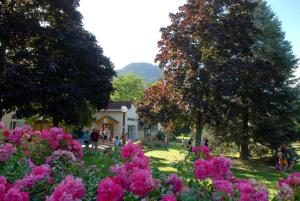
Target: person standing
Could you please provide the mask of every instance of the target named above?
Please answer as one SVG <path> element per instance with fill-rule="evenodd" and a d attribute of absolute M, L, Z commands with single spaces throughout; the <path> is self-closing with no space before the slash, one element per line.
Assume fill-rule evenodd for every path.
<path fill-rule="evenodd" d="M 165 139 L 165 149 L 168 149 L 170 141 L 170 134 L 166 134 Z"/>
<path fill-rule="evenodd" d="M 77 139 L 80 143 L 82 146 L 84 144 L 83 139 L 84 134 L 83 129 L 82 127 L 78 129 L 80 130 L 77 131 Z"/>
<path fill-rule="evenodd" d="M 100 136 L 100 135 L 97 129 L 93 129 L 91 135 L 92 148 L 94 148 L 96 150 L 98 147 Z"/>
<path fill-rule="evenodd" d="M 87 132 L 84 132 L 84 136 L 83 137 L 84 144 L 86 149 L 89 149 L 90 141 L 90 135 L 89 131 L 85 131 Z"/>
<path fill-rule="evenodd" d="M 119 149 L 120 145 L 120 141 L 118 136 L 116 136 L 115 139 L 114 143 L 115 147 L 118 147 Z"/>

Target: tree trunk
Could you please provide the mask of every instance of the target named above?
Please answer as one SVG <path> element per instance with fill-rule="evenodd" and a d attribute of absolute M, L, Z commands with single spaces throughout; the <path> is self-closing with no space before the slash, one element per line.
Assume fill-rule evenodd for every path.
<path fill-rule="evenodd" d="M 197 146 L 201 146 L 201 142 L 203 127 L 203 121 L 201 115 L 197 115 L 196 124 L 196 134 L 195 139 L 196 137 L 195 141 L 196 139 L 195 145 Z"/>
<path fill-rule="evenodd" d="M 54 117 L 52 119 L 53 126 L 55 127 L 59 127 L 59 119 Z"/>
<path fill-rule="evenodd" d="M 249 158 L 249 128 L 248 124 L 249 118 L 249 113 L 247 105 L 246 107 L 245 105 L 243 109 L 242 120 L 243 120 L 242 123 L 243 125 L 242 130 L 241 145 L 240 154 L 240 158 L 243 160 L 248 160 Z"/>

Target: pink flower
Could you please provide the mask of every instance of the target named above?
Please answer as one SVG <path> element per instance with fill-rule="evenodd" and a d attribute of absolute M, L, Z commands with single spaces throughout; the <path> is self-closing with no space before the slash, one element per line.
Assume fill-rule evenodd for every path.
<path fill-rule="evenodd" d="M 238 201 L 251 201 L 255 200 L 260 201 L 268 201 L 269 199 L 269 194 L 267 188 L 263 185 L 258 183 L 254 180 L 240 180 L 236 185 L 237 190 L 240 192 Z"/>
<path fill-rule="evenodd" d="M 279 192 L 276 197 L 277 197 L 277 198 L 279 201 L 294 200 L 294 193 L 292 188 L 287 184 L 282 184 L 279 188 Z"/>
<path fill-rule="evenodd" d="M 210 149 L 206 146 L 202 145 L 204 146 L 197 146 L 192 148 L 192 152 L 199 152 L 200 151 L 204 153 L 209 153 L 210 151 Z"/>
<path fill-rule="evenodd" d="M 28 159 L 28 166 L 32 169 L 36 167 L 36 166 L 31 159 Z"/>
<path fill-rule="evenodd" d="M 171 185 L 171 189 L 170 190 L 174 192 L 172 193 L 176 193 L 181 191 L 183 187 L 182 181 L 176 174 L 172 174 L 166 179 L 166 183 Z"/>
<path fill-rule="evenodd" d="M 1 146 L 0 144 L 0 162 L 4 162 L 8 160 L 9 160 L 9 159 L 11 155 L 16 153 L 17 151 L 15 147 L 11 144 L 10 143 L 6 143 Z"/>
<path fill-rule="evenodd" d="M 53 152 L 52 155 L 47 157 L 45 163 L 47 164 L 51 164 L 54 160 L 58 159 L 63 158 L 67 159 L 70 163 L 75 162 L 77 159 L 73 153 L 69 151 L 63 150 L 57 150 Z"/>
<path fill-rule="evenodd" d="M 224 192 L 229 194 L 230 195 L 234 194 L 233 193 L 233 184 L 231 182 L 224 180 L 214 180 L 213 183 L 214 187 L 217 192 Z"/>
<path fill-rule="evenodd" d="M 60 143 L 63 139 L 63 134 L 64 136 L 63 129 L 54 127 L 54 128 L 49 129 L 48 134 L 49 144 L 51 148 L 51 149 L 55 150 L 59 149 Z M 45 136 L 45 133 L 44 134 Z"/>
<path fill-rule="evenodd" d="M 129 188 L 132 193 L 139 196 L 147 196 L 148 193 L 152 191 L 154 187 L 154 183 L 151 172 L 149 170 L 145 170 L 141 169 L 134 172 L 129 176 L 129 181 L 130 185 Z"/>
<path fill-rule="evenodd" d="M 18 127 L 17 126 L 7 138 L 9 139 L 9 141 L 17 144 L 21 144 L 21 141 L 24 134 L 25 134 L 22 128 Z"/>
<path fill-rule="evenodd" d="M 67 176 L 61 183 L 57 185 L 53 193 L 50 197 L 46 197 L 46 201 L 65 201 L 80 200 L 84 197 L 85 191 L 84 186 L 81 179 L 75 179 L 75 178 L 71 176 Z"/>
<path fill-rule="evenodd" d="M 206 160 L 199 159 L 195 161 L 194 164 L 195 169 L 194 172 L 195 177 L 199 179 L 199 180 L 203 180 L 210 177 L 211 176 L 212 168 L 212 164 L 211 162 Z"/>
<path fill-rule="evenodd" d="M 3 133 L 3 134 L 7 139 L 10 135 L 10 131 L 8 130 L 4 130 Z"/>
<path fill-rule="evenodd" d="M 0 129 L 1 129 L 5 128 L 5 124 L 1 121 L 0 122 Z"/>
<path fill-rule="evenodd" d="M 97 197 L 97 201 L 119 201 L 123 200 L 124 193 L 122 187 L 114 182 L 111 178 L 107 178 L 102 180 L 101 180 L 98 185 Z"/>
<path fill-rule="evenodd" d="M 68 141 L 68 150 L 74 153 L 78 159 L 81 159 L 83 156 L 83 152 L 81 144 L 77 140 L 73 139 L 73 140 Z"/>
<path fill-rule="evenodd" d="M 121 148 L 121 156 L 123 159 L 132 158 L 134 156 L 142 156 L 144 155 L 142 150 L 140 146 L 135 144 L 134 145 L 132 141 L 129 141 L 126 145 Z"/>
<path fill-rule="evenodd" d="M 46 180 L 49 182 L 51 181 L 51 175 L 50 177 L 51 171 L 49 165 L 41 165 L 43 166 L 38 166 L 34 167 L 31 173 L 25 176 L 21 179 L 16 181 L 16 182 L 14 185 L 14 187 L 18 188 L 21 190 L 23 190 L 25 188 L 32 188 L 35 183 L 39 181 Z"/>
<path fill-rule="evenodd" d="M 211 160 L 212 162 L 212 167 L 211 178 L 214 179 L 220 180 L 224 179 L 228 179 L 231 175 L 231 173 L 230 169 L 233 163 L 231 159 L 221 156 L 217 156 L 219 157 L 215 157 Z"/>
<path fill-rule="evenodd" d="M 292 187 L 297 186 L 295 185 L 300 185 L 300 173 L 293 173 L 289 175 L 287 180 L 288 180 L 289 185 Z"/>
<path fill-rule="evenodd" d="M 173 195 L 163 195 L 161 201 L 177 201 L 176 197 Z"/>
<path fill-rule="evenodd" d="M 5 177 L 1 176 L 0 177 L 0 201 L 2 201 L 5 194 L 8 189 L 9 189 L 10 185 L 7 181 L 7 179 Z"/>
<path fill-rule="evenodd" d="M 42 139 L 47 139 L 48 137 L 48 131 L 49 130 L 45 129 L 41 131 L 40 135 Z"/>
<path fill-rule="evenodd" d="M 31 200 L 29 198 L 29 193 L 27 192 L 23 192 L 19 190 L 21 189 L 15 188 L 10 188 L 5 195 L 3 199 L 3 201 L 27 201 Z"/>
<path fill-rule="evenodd" d="M 138 169 L 149 169 L 149 157 L 142 155 L 144 156 L 134 156 L 131 162 L 129 162 L 125 163 L 125 166 L 126 170 L 130 172 L 131 171 Z"/>

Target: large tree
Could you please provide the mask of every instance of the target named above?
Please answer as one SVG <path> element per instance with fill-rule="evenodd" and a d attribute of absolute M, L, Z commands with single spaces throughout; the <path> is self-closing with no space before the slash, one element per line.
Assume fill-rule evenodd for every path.
<path fill-rule="evenodd" d="M 224 63 L 233 63 L 230 65 L 238 65 L 242 68 L 248 65 L 250 48 L 254 43 L 250 36 L 255 29 L 251 20 L 253 16 L 253 12 L 256 4 L 249 1 L 225 1 L 219 0 L 215 1 L 195 0 L 190 0 L 180 8 L 178 13 L 170 15 L 172 23 L 167 27 L 161 29 L 162 33 L 162 38 L 159 44 L 160 52 L 157 56 L 157 60 L 165 71 L 166 77 L 172 78 L 169 83 L 182 92 L 182 101 L 186 107 L 196 126 L 196 144 L 200 146 L 203 127 L 205 123 L 215 124 L 219 122 L 220 116 L 219 112 L 223 105 L 221 104 L 223 95 L 229 92 L 219 90 L 219 84 L 223 79 L 222 69 L 225 68 Z M 219 44 L 221 40 L 226 41 L 231 49 L 227 54 L 233 54 L 228 57 L 218 56 L 221 50 Z"/>
<path fill-rule="evenodd" d="M 237 65 L 240 63 L 224 62 L 225 67 L 219 77 L 223 82 L 218 83 L 220 90 L 230 92 L 225 96 L 228 101 L 226 104 L 228 109 L 225 113 L 228 121 L 226 126 L 236 128 L 239 132 L 228 132 L 236 134 L 235 140 L 239 143 L 241 150 L 241 158 L 247 159 L 249 155 L 249 150 L 248 146 L 250 141 L 258 142 L 274 150 L 283 142 L 289 142 L 298 138 L 297 131 L 297 123 L 299 120 L 299 90 L 293 75 L 297 62 L 292 52 L 290 44 L 286 41 L 278 20 L 274 14 L 264 1 L 257 1 L 252 21 L 257 31 L 253 33 L 248 34 L 252 39 L 254 43 L 248 50 L 248 55 L 244 58 L 239 56 L 242 54 L 233 54 L 232 44 L 237 44 L 236 40 L 243 40 L 236 35 L 235 40 L 229 39 L 223 39 L 218 42 L 220 48 L 219 55 L 225 58 L 232 57 L 244 61 L 248 61 L 245 66 Z M 227 31 L 232 31 L 232 29 L 227 29 Z"/>
<path fill-rule="evenodd" d="M 161 124 L 170 131 L 174 131 L 187 128 L 190 128 L 190 120 L 177 103 L 177 100 L 180 99 L 180 94 L 173 90 L 171 86 L 167 86 L 161 79 L 157 82 L 146 90 L 142 101 L 137 104 L 137 111 L 141 122 L 151 126 L 159 123 Z"/>
<path fill-rule="evenodd" d="M 63 121 L 68 124 L 77 123 L 76 119 L 80 118 L 78 110 L 83 107 L 87 102 L 97 109 L 101 109 L 107 105 L 113 88 L 111 83 L 112 79 L 115 74 L 112 63 L 103 54 L 102 48 L 98 46 L 96 39 L 92 34 L 84 30 L 81 19 L 81 14 L 78 12 L 79 0 L 63 1 L 58 1 L 42 0 L 40 1 L 4 1 L 1 5 L 1 22 L 4 22 L 3 33 L 4 37 L 1 37 L 1 82 L 4 83 L 1 96 L 1 112 L 5 112 L 17 109 L 19 114 L 23 116 L 29 116 L 35 114 L 52 118 L 55 125 Z M 13 93 L 14 91 L 21 93 Z"/>
<path fill-rule="evenodd" d="M 130 73 L 126 75 L 120 75 L 113 80 L 113 86 L 115 90 L 114 94 L 112 96 L 112 100 L 115 101 L 130 101 L 134 103 L 136 103 L 142 99 L 144 93 L 145 85 L 144 80 L 140 77 L 133 73 Z"/>

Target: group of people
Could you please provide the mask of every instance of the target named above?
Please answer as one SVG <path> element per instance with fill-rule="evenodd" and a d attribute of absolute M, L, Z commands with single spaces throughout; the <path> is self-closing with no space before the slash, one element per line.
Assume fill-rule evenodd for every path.
<path fill-rule="evenodd" d="M 81 128 L 76 132 L 77 136 L 77 139 L 83 146 L 84 144 L 86 148 L 90 148 L 89 147 L 91 143 L 93 149 L 97 149 L 99 145 L 102 141 L 102 144 L 111 144 L 111 143 L 113 140 L 111 135 L 111 131 L 108 128 L 104 130 L 94 128 L 89 131 L 83 131 L 83 129 Z M 117 147 L 121 146 L 120 145 L 120 141 L 118 136 L 116 136 L 114 140 L 114 145 Z"/>
<path fill-rule="evenodd" d="M 276 166 L 277 169 L 281 171 L 285 171 L 288 170 L 292 171 L 296 163 L 297 159 L 295 151 L 292 147 L 287 147 L 287 145 L 282 143 L 278 149 L 278 154 L 277 152 L 278 159 L 278 163 Z"/>

